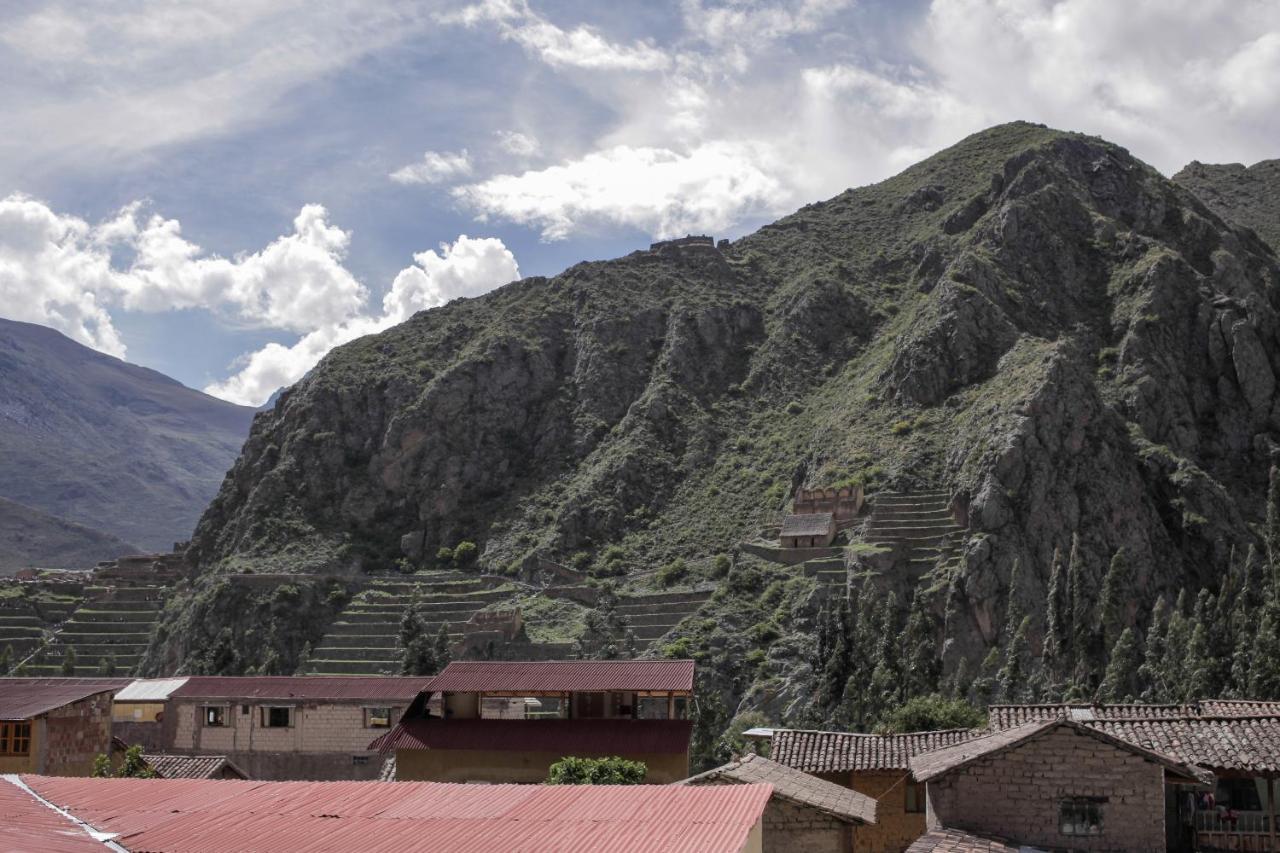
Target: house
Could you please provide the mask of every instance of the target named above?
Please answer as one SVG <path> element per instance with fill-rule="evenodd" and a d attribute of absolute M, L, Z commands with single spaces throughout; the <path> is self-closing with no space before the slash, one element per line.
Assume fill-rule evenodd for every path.
<path fill-rule="evenodd" d="M 773 761 L 871 797 L 878 802 L 875 824 L 858 828 L 853 849 L 862 853 L 900 853 L 926 831 L 924 788 L 911 778 L 909 765 L 912 756 L 974 738 L 975 732 L 966 729 L 883 735 L 784 729 L 776 729 L 771 732 L 771 757 Z"/>
<path fill-rule="evenodd" d="M 836 536 L 836 522 L 834 514 L 830 512 L 815 512 L 817 513 L 789 514 L 784 517 L 779 536 L 783 548 L 824 548 L 830 546 Z"/>
<path fill-rule="evenodd" d="M 1116 704 L 1112 705 L 1001 705 L 990 708 L 990 726 L 995 730 L 1060 715 L 1113 736 L 1211 771 L 1217 779 L 1211 797 L 1191 796 L 1172 785 L 1166 792 L 1166 809 L 1176 818 L 1169 822 L 1168 850 L 1218 849 L 1280 851 L 1275 816 L 1280 815 L 1280 702 L 1213 699 L 1175 705 Z"/>
<path fill-rule="evenodd" d="M 845 853 L 854 849 L 854 838 L 859 828 L 876 823 L 876 801 L 864 795 L 754 754 L 747 754 L 726 764 L 684 780 L 683 784 L 695 785 L 768 783 L 774 789 L 764 813 L 762 847 L 764 853 Z"/>
<path fill-rule="evenodd" d="M 127 679 L 55 678 L 0 678 L 0 773 L 39 773 L 51 775 L 89 776 L 96 756 L 109 753 L 111 748 L 112 693 L 128 683 Z"/>
<path fill-rule="evenodd" d="M 186 755 L 222 754 L 255 779 L 374 779 L 378 776 L 379 764 L 366 746 L 378 733 L 388 731 L 430 679 L 421 677 L 335 676 L 281 676 L 247 677 L 193 676 L 169 693 L 161 725 L 160 747 L 147 752 Z"/>
<path fill-rule="evenodd" d="M 832 513 L 838 527 L 847 522 L 853 521 L 860 514 L 864 501 L 864 489 L 861 484 L 837 487 L 831 487 L 812 489 L 797 489 L 793 499 L 792 514 L 804 514 L 828 512 Z"/>
<path fill-rule="evenodd" d="M 545 781 L 551 764 L 566 756 L 589 757 L 617 756 L 645 762 L 648 783 L 671 783 L 688 777 L 688 753 L 693 724 L 688 720 L 695 666 L 692 660 L 574 660 L 570 661 L 454 661 L 433 679 L 393 730 L 369 745 L 384 755 L 394 754 L 397 779 L 449 782 L 534 783 Z"/>
<path fill-rule="evenodd" d="M 162 727 L 166 705 L 170 695 L 187 681 L 186 677 L 177 678 L 135 679 L 115 693 L 112 712 L 113 735 L 132 745 L 137 744 L 151 750 L 159 750 L 162 746 Z"/>
<path fill-rule="evenodd" d="M 984 839 L 992 837 L 1027 847 L 1113 853 L 1163 853 L 1166 848 L 1166 784 L 1185 786 L 1190 790 L 1212 782 L 1212 774 L 1161 753 L 1064 717 L 1025 723 L 914 756 L 909 763 L 915 780 L 925 785 L 928 832 L 958 831 Z"/>
<path fill-rule="evenodd" d="M 247 774 L 224 755 L 208 755 L 192 756 L 156 754 L 144 754 L 143 759 L 149 768 L 154 771 L 159 778 L 170 779 L 234 779 L 245 780 L 249 778 Z"/>
<path fill-rule="evenodd" d="M 558 853 L 562 851 L 645 851 L 649 853 L 761 853 L 762 818 L 773 789 L 767 784 L 711 786 L 570 786 L 355 782 L 308 783 L 177 779 L 62 779 L 39 776 L 0 779 L 0 843 L 14 841 L 7 849 L 78 851 L 105 850 L 99 838 L 109 838 L 115 849 L 176 853 L 216 850 L 240 851 L 359 850 L 512 851 L 523 853 Z"/>

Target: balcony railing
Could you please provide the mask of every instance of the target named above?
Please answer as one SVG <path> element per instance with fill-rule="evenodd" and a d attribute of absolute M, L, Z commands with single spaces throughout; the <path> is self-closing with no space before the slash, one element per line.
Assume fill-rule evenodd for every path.
<path fill-rule="evenodd" d="M 1222 813 L 1205 811 L 1195 813 L 1197 849 L 1203 851 L 1239 851 L 1243 853 L 1280 853 L 1271 829 L 1271 820 L 1267 815 L 1257 812 L 1244 812 L 1232 817 L 1226 817 Z"/>

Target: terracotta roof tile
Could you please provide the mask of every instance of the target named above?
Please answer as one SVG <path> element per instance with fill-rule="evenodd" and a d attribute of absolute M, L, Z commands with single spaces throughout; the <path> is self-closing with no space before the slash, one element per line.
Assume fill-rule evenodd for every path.
<path fill-rule="evenodd" d="M 1237 770 L 1260 773 L 1280 773 L 1280 716 L 1274 717 L 1211 719 L 1203 718 L 1175 720 L 1124 720 L 1095 722 L 1088 725 L 1115 737 L 1175 757 L 1181 761 L 1215 770 Z"/>
<path fill-rule="evenodd" d="M 157 754 L 144 754 L 143 759 L 161 778 L 170 779 L 184 778 L 189 779 L 214 779 L 223 777 L 223 771 L 229 767 L 239 779 L 248 779 L 247 774 L 223 755 L 198 755 L 194 756 Z"/>
<path fill-rule="evenodd" d="M 1080 722 L 1127 719 L 1178 719 L 1202 717 L 1235 718 L 1261 716 L 1280 717 L 1280 701 L 1238 700 L 1211 699 L 1182 704 L 1053 704 L 1031 705 L 993 705 L 989 707 L 989 728 L 1003 729 L 1029 722 L 1064 717 Z"/>
<path fill-rule="evenodd" d="M 699 784 L 723 780 L 738 784 L 767 783 L 773 786 L 774 796 L 816 809 L 846 822 L 872 824 L 876 823 L 876 801 L 871 797 L 754 754 L 749 755 L 685 780 L 685 784 Z"/>
<path fill-rule="evenodd" d="M 980 836 L 952 829 L 940 829 L 921 836 L 907 848 L 906 853 L 1018 853 L 1035 849 L 1020 846 L 1010 840 L 987 836 Z"/>
<path fill-rule="evenodd" d="M 912 756 L 974 738 L 982 733 L 966 729 L 883 735 L 786 729 L 776 729 L 772 738 L 771 757 L 774 761 L 807 773 L 876 770 L 907 770 Z"/>

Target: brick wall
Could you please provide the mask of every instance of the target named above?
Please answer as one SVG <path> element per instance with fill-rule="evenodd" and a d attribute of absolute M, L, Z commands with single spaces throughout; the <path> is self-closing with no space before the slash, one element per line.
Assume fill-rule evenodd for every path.
<path fill-rule="evenodd" d="M 854 850 L 860 853 L 901 853 L 926 830 L 925 813 L 907 813 L 905 788 L 911 781 L 907 770 L 889 770 L 885 771 L 864 771 L 814 774 L 821 778 L 852 789 L 877 800 L 877 822 L 873 825 L 858 827 L 854 837 Z"/>
<path fill-rule="evenodd" d="M 48 712 L 44 718 L 42 742 L 40 746 L 39 772 L 48 775 L 91 776 L 95 757 L 99 754 L 109 754 L 111 741 L 112 709 L 111 692 L 104 692 Z"/>
<path fill-rule="evenodd" d="M 928 784 L 929 828 L 944 826 L 1004 836 L 1028 845 L 1112 853 L 1156 853 L 1165 849 L 1163 769 L 1131 753 L 1066 728 L 1059 728 L 1003 753 L 991 756 Z M 1059 807 L 1062 800 L 1074 797 L 1102 797 L 1102 832 L 1095 836 L 1063 835 L 1059 829 Z"/>
<path fill-rule="evenodd" d="M 816 810 L 774 797 L 769 800 L 763 816 L 763 853 L 847 853 L 852 850 L 852 826 Z"/>

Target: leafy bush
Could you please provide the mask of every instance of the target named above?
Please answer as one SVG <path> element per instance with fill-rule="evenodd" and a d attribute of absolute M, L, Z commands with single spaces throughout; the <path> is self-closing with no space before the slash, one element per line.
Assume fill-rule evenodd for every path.
<path fill-rule="evenodd" d="M 985 725 L 986 719 L 984 714 L 961 699 L 946 699 L 936 694 L 917 696 L 890 712 L 882 720 L 877 729 L 882 733 L 896 733 L 966 728 L 975 728 Z"/>
<path fill-rule="evenodd" d="M 647 770 L 646 766 L 643 762 L 624 759 L 620 757 L 592 758 L 571 757 L 561 759 L 550 766 L 547 783 L 555 785 L 578 785 L 585 784 L 608 785 L 627 785 L 643 783 Z"/>
<path fill-rule="evenodd" d="M 892 425 L 891 430 L 894 435 L 904 435 L 908 433 L 912 430 L 912 422 L 905 420 L 899 420 Z"/>
<path fill-rule="evenodd" d="M 683 637 L 664 645 L 660 650 L 663 657 L 670 659 L 687 659 L 690 655 L 689 639 Z"/>
<path fill-rule="evenodd" d="M 452 563 L 454 556 L 453 549 L 446 546 L 443 546 L 438 549 L 436 556 L 437 562 L 444 564 Z"/>
<path fill-rule="evenodd" d="M 791 415 L 798 415 L 804 412 L 804 406 L 797 401 L 793 400 L 787 404 L 785 411 Z"/>
<path fill-rule="evenodd" d="M 456 566 L 460 568 L 468 567 L 475 563 L 478 557 L 478 549 L 475 543 L 470 541 L 464 540 L 456 545 L 453 551 L 453 561 Z"/>
<path fill-rule="evenodd" d="M 732 563 L 731 558 L 726 554 L 717 554 L 713 561 L 710 574 L 713 579 L 720 579 L 726 577 L 729 573 Z"/>
<path fill-rule="evenodd" d="M 590 554 L 584 551 L 580 551 L 572 555 L 569 561 L 570 566 L 574 569 L 580 571 L 584 571 L 590 564 L 592 559 Z"/>
<path fill-rule="evenodd" d="M 660 587 L 669 587 L 683 580 L 688 576 L 689 570 L 687 563 L 681 558 L 676 558 L 659 569 L 656 575 L 656 581 Z"/>

